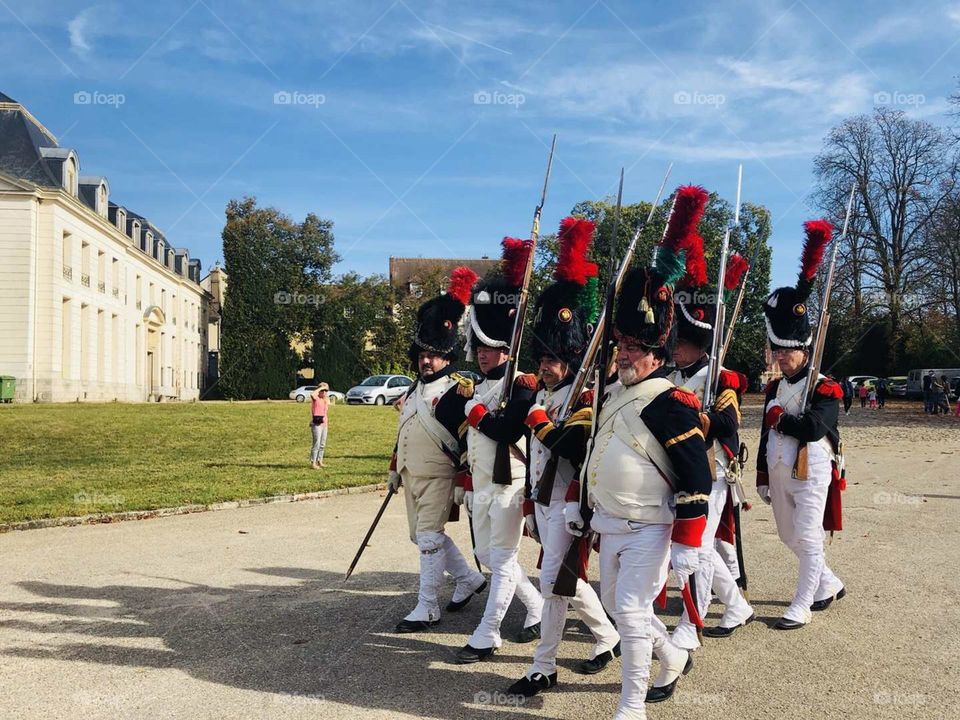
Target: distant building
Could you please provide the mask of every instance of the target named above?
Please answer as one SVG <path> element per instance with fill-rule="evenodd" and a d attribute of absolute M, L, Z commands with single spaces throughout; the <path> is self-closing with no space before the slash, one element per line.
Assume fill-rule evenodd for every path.
<path fill-rule="evenodd" d="M 424 294 L 428 297 L 438 294 L 446 288 L 446 282 L 452 270 L 460 266 L 469 267 L 481 278 L 498 263 L 500 259 L 491 259 L 485 256 L 478 259 L 416 258 L 389 257 L 389 283 L 393 288 L 414 296 L 419 297 Z M 427 288 L 423 286 L 427 280 L 436 277 L 442 278 L 442 286 L 435 288 Z"/>
<path fill-rule="evenodd" d="M 208 294 L 207 333 L 207 359 L 204 371 L 206 375 L 205 388 L 211 388 L 219 379 L 219 356 L 221 348 L 222 318 L 222 309 L 227 290 L 228 275 L 217 262 L 211 272 L 200 281 L 201 286 Z"/>
<path fill-rule="evenodd" d="M 106 177 L 82 175 L 77 150 L 60 146 L 54 136 L 22 105 L 0 92 L 0 375 L 15 376 L 17 401 L 136 401 L 198 398 L 205 382 L 210 295 L 200 286 L 201 265 L 187 250 L 174 247 L 155 224 L 132 210 L 112 201 Z"/>

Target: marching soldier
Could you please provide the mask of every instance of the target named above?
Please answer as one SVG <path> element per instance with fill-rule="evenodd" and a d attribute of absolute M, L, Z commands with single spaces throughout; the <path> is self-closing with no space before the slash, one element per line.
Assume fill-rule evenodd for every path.
<path fill-rule="evenodd" d="M 697 570 L 702 533 L 706 525 L 711 478 L 696 395 L 673 385 L 663 364 L 670 358 L 675 339 L 672 288 L 683 273 L 683 256 L 669 227 L 667 237 L 657 256 L 657 268 L 631 270 L 624 278 L 614 320 L 619 383 L 612 386 L 602 405 L 585 473 L 588 504 L 593 507 L 592 529 L 600 535 L 601 591 L 604 605 L 611 611 L 622 639 L 622 691 L 615 720 L 643 719 L 652 651 L 657 654 L 661 669 L 653 686 L 666 698 L 672 693 L 680 676 L 692 668 L 691 653 L 674 645 L 661 621 L 653 613 L 653 603 L 667 581 L 668 563 L 683 577 Z M 578 502 L 564 508 L 569 532 L 579 535 L 585 527 Z M 671 221 L 681 224 L 685 209 L 678 203 Z"/>
<path fill-rule="evenodd" d="M 526 473 L 525 462 L 526 439 L 524 421 L 536 388 L 536 376 L 520 374 L 512 378 L 504 377 L 526 262 L 531 248 L 531 242 L 506 237 L 503 242 L 503 261 L 494 272 L 474 287 L 467 331 L 468 360 L 475 354 L 484 379 L 474 387 L 460 389 L 467 401 L 464 410 L 467 421 L 467 457 L 470 473 L 463 478 L 464 504 L 473 521 L 476 556 L 492 573 L 484 616 L 465 646 L 455 652 L 459 663 L 474 663 L 490 657 L 501 646 L 500 626 L 515 593 L 526 607 L 524 626 L 516 638 L 517 642 L 531 642 L 540 636 L 542 597 L 520 566 L 517 556 L 524 525 L 522 508 Z M 509 450 L 507 477 L 495 477 L 495 461 L 500 443 Z M 505 381 L 515 383 L 510 401 L 503 409 L 497 409 Z"/>
<path fill-rule="evenodd" d="M 437 623 L 440 617 L 439 595 L 445 570 L 456 580 L 456 588 L 446 610 L 457 611 L 486 586 L 484 576 L 470 567 L 453 541 L 444 531 L 454 500 L 455 476 L 461 460 L 463 436 L 462 422 L 464 399 L 456 390 L 467 380 L 453 371 L 458 325 L 477 275 L 469 268 L 461 267 L 452 272 L 447 293 L 424 303 L 418 311 L 416 332 L 409 350 L 411 364 L 417 369 L 418 378 L 404 397 L 400 412 L 398 438 L 392 462 L 389 483 L 393 491 L 404 485 L 410 538 L 420 550 L 420 582 L 417 606 L 396 626 L 396 632 L 407 633 L 422 631 Z"/>
<path fill-rule="evenodd" d="M 842 390 L 839 384 L 821 375 L 814 379 L 816 385 L 810 406 L 805 408 L 812 337 L 806 304 L 825 248 L 830 240 L 832 228 L 828 221 L 807 221 L 801 271 L 797 286 L 777 288 L 768 298 L 764 306 L 768 339 L 784 377 L 770 382 L 767 387 L 758 459 L 757 490 L 763 501 L 772 506 L 779 536 L 799 559 L 799 573 L 796 592 L 790 605 L 775 627 L 784 631 L 801 628 L 812 620 L 811 611 L 823 610 L 846 593 L 843 584 L 825 563 L 824 530 L 840 529 L 840 492 L 843 488 L 838 421 Z"/>
<path fill-rule="evenodd" d="M 711 408 L 704 408 L 700 416 L 715 476 L 711 484 L 708 519 L 703 534 L 695 586 L 699 597 L 695 598 L 701 617 L 707 616 L 712 591 L 726 608 L 718 626 L 705 629 L 704 634 L 711 637 L 727 637 L 753 618 L 754 612 L 740 591 L 728 566 L 717 550 L 715 541 L 722 518 L 726 520 L 728 527 L 734 523 L 727 471 L 737 460 L 739 448 L 738 430 L 740 422 L 739 397 L 745 384 L 737 373 L 721 369 L 717 396 Z M 708 371 L 709 353 L 715 329 L 717 303 L 716 288 L 709 286 L 702 239 L 694 225 L 685 245 L 687 274 L 674 297 L 678 339 L 672 355 L 676 369 L 671 379 L 675 384 L 695 393 L 702 403 Z M 685 610 L 672 635 L 673 642 L 681 648 L 693 650 L 700 646 L 695 626 Z M 738 287 L 747 262 L 735 254 L 728 262 L 724 286 L 727 290 Z M 678 190 L 693 197 L 698 209 L 695 217 L 699 220 L 708 199 L 707 192 L 700 187 L 688 186 Z M 739 465 L 732 468 L 734 480 L 739 472 Z"/>
<path fill-rule="evenodd" d="M 584 674 L 599 673 L 620 651 L 618 634 L 605 612 L 599 598 L 585 577 L 586 562 L 582 562 L 574 596 L 569 598 L 554 594 L 554 584 L 574 537 L 566 532 L 563 513 L 566 493 L 582 465 L 590 430 L 592 411 L 589 393 L 584 393 L 574 411 L 561 426 L 556 425 L 558 411 L 567 403 L 576 371 L 581 363 L 597 313 L 597 267 L 585 258 L 595 227 L 592 221 L 570 217 L 561 222 L 559 236 L 560 253 L 553 284 L 543 291 L 535 308 L 532 344 L 534 356 L 538 358 L 541 384 L 525 421 L 531 432 L 528 463 L 532 498 L 549 491 L 548 504 L 527 500 L 524 510 L 528 531 L 541 543 L 540 589 L 544 599 L 540 638 L 532 663 L 523 677 L 507 689 L 509 694 L 530 697 L 557 684 L 557 652 L 562 638 L 568 605 L 572 605 L 595 639 L 591 656 L 579 666 Z M 551 455 L 555 455 L 555 473 L 546 472 L 553 489 L 540 487 Z"/>

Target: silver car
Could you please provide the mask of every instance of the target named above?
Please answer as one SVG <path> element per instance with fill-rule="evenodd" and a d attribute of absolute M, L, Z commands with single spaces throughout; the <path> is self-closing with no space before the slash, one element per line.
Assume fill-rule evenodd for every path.
<path fill-rule="evenodd" d="M 359 384 L 349 389 L 346 395 L 346 404 L 364 404 L 383 405 L 388 402 L 392 403 L 405 393 L 413 382 L 411 378 L 401 375 L 375 375 L 367 378 Z"/>
<path fill-rule="evenodd" d="M 289 393 L 289 398 L 300 403 L 304 402 L 309 399 L 312 393 L 316 389 L 317 385 L 308 385 L 299 387 Z M 328 399 L 331 404 L 335 404 L 344 400 L 344 394 L 337 391 L 328 390 Z"/>

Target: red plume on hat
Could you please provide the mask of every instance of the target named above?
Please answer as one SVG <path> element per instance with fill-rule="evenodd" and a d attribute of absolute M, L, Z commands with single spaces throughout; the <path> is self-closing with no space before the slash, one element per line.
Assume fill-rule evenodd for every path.
<path fill-rule="evenodd" d="M 672 287 L 683 277 L 692 272 L 698 277 L 703 276 L 697 285 L 703 285 L 707 282 L 705 262 L 701 268 L 695 258 L 689 266 L 688 261 L 691 255 L 697 256 L 697 244 L 701 258 L 703 253 L 703 241 L 697 232 L 697 225 L 704 212 L 709 196 L 704 188 L 692 185 L 678 187 L 676 192 L 673 207 L 661 245 L 661 249 L 657 255 L 656 270 L 663 280 L 664 284 Z"/>
<path fill-rule="evenodd" d="M 565 218 L 561 222 L 558 237 L 560 249 L 558 260 L 554 274 L 555 279 L 559 281 L 568 281 L 582 286 L 587 282 L 588 278 L 597 275 L 597 265 L 587 260 L 586 256 L 595 228 L 595 222 L 570 216 Z"/>
<path fill-rule="evenodd" d="M 447 290 L 447 295 L 455 299 L 462 305 L 468 305 L 470 301 L 471 291 L 478 278 L 477 274 L 468 267 L 463 266 L 455 268 L 452 272 Z"/>
<path fill-rule="evenodd" d="M 737 253 L 732 253 L 728 259 L 725 273 L 724 286 L 724 290 L 733 290 L 739 286 L 744 274 L 749 269 L 749 263 L 743 256 Z"/>
<path fill-rule="evenodd" d="M 502 264 L 501 269 L 504 280 L 507 284 L 516 287 L 522 287 L 527 263 L 532 246 L 532 241 L 506 237 L 502 240 Z"/>
<path fill-rule="evenodd" d="M 804 223 L 804 227 L 806 236 L 804 240 L 798 284 L 796 290 L 801 299 L 805 300 L 810 294 L 816 274 L 823 259 L 826 247 L 830 243 L 833 226 L 828 220 L 812 220 Z"/>

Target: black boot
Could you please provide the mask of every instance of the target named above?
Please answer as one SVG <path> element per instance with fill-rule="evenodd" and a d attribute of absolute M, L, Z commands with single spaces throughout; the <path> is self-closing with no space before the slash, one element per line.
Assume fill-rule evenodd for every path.
<path fill-rule="evenodd" d="M 537 672 L 529 678 L 525 676 L 511 685 L 507 691 L 507 695 L 516 695 L 529 698 L 534 696 L 557 685 L 557 672 L 547 675 Z"/>
<path fill-rule="evenodd" d="M 673 681 L 666 685 L 661 687 L 653 686 L 648 690 L 646 697 L 645 702 L 650 703 L 655 703 L 664 701 L 668 699 L 673 695 L 680 677 L 689 673 L 693 666 L 693 662 L 692 653 L 688 653 L 688 659 L 682 671 L 681 675 L 678 675 Z"/>
<path fill-rule="evenodd" d="M 439 621 L 407 620 L 405 619 L 400 621 L 395 628 L 395 632 L 400 633 L 413 633 L 426 631 L 431 627 L 436 625 Z"/>
<path fill-rule="evenodd" d="M 463 609 L 467 605 L 474 595 L 480 595 L 486 588 L 488 583 L 485 580 L 474 592 L 461 601 L 454 601 L 451 599 L 448 603 L 445 608 L 447 612 L 457 612 Z"/>
<path fill-rule="evenodd" d="M 828 608 L 833 603 L 834 599 L 839 600 L 846 596 L 845 586 L 834 596 L 813 603 L 810 608 L 813 611 L 822 611 Z"/>
<path fill-rule="evenodd" d="M 616 657 L 620 657 L 621 653 L 621 647 L 619 641 L 615 647 L 581 663 L 578 670 L 583 674 L 592 675 L 600 672 Z"/>
<path fill-rule="evenodd" d="M 522 644 L 531 642 L 540 638 L 541 636 L 541 623 L 538 623 L 522 629 L 515 638 L 515 642 Z"/>
<path fill-rule="evenodd" d="M 468 644 L 456 651 L 455 655 L 459 664 L 470 664 L 479 662 L 488 658 L 496 652 L 496 647 L 482 648 L 475 648 Z"/>

